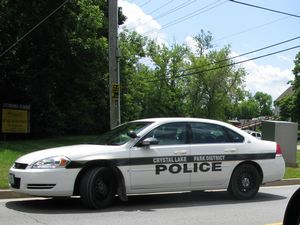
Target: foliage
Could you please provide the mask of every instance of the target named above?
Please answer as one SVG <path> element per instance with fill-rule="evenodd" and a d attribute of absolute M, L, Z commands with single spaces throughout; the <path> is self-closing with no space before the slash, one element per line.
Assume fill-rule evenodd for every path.
<path fill-rule="evenodd" d="M 283 98 L 276 102 L 275 101 L 275 105 L 279 107 L 280 111 L 280 119 L 285 120 L 292 120 L 292 121 L 300 123 L 300 51 L 296 56 L 294 61 L 295 65 L 293 71 L 294 76 L 294 80 L 290 82 L 292 84 L 293 92 L 293 93 Z"/>
<path fill-rule="evenodd" d="M 255 100 L 258 102 L 259 106 L 259 115 L 262 116 L 271 116 L 273 114 L 272 109 L 272 96 L 266 93 L 260 92 L 256 92 L 256 94 L 254 96 Z"/>
<path fill-rule="evenodd" d="M 294 61 L 295 65 L 294 70 L 293 68 L 293 73 L 295 77 L 294 80 L 294 93 L 295 91 L 294 97 L 295 95 L 294 104 L 294 121 L 300 123 L 300 51 L 296 56 Z"/>
<path fill-rule="evenodd" d="M 280 114 L 279 119 L 285 121 L 293 120 L 294 122 L 294 112 L 293 114 L 294 108 L 295 96 L 291 95 L 287 95 L 280 100 L 275 102 L 275 104 L 280 110 Z"/>
<path fill-rule="evenodd" d="M 129 121 L 138 118 L 143 110 L 144 101 L 145 97 L 146 83 L 144 86 L 142 81 L 145 72 L 147 75 L 147 67 L 142 65 L 140 62 L 141 58 L 145 57 L 146 53 L 144 46 L 146 45 L 147 39 L 143 37 L 135 32 L 130 33 L 126 30 L 119 35 L 120 44 L 119 44 L 121 52 L 120 65 L 121 94 L 121 121 Z"/>
<path fill-rule="evenodd" d="M 205 34 L 203 30 L 195 39 L 202 53 L 194 53 L 184 45 L 175 44 L 169 47 L 163 44 L 158 44 L 135 33 L 131 33 L 125 30 L 120 35 L 120 47 L 122 51 L 121 58 L 120 74 L 122 83 L 122 120 L 126 121 L 139 118 L 152 117 L 175 116 L 187 116 L 213 118 L 226 120 L 231 117 L 229 108 L 234 108 L 243 97 L 243 78 L 246 72 L 240 68 L 236 69 L 232 66 L 227 65 L 233 63 L 229 60 L 230 48 L 227 46 L 220 50 L 207 50 L 213 46 L 209 41 L 212 40 L 211 33 Z M 218 69 L 215 67 L 223 67 Z"/>
<path fill-rule="evenodd" d="M 122 85 L 122 121 L 128 121 L 133 119 L 151 117 L 174 116 L 183 116 L 183 104 L 181 104 L 183 93 L 183 87 L 182 80 L 175 78 L 185 66 L 185 62 L 181 59 L 186 58 L 187 50 L 186 46 L 174 45 L 169 48 L 165 45 L 160 45 L 134 32 L 129 32 L 125 30 L 120 35 L 121 60 L 120 61 L 120 74 Z"/>
<path fill-rule="evenodd" d="M 29 35 L 20 42 L 10 51 L 1 57 L 0 66 L 1 75 L 0 80 L 0 103 L 31 104 L 31 130 L 34 136 L 47 135 L 54 135 L 68 133 L 91 133 L 107 129 L 108 123 L 108 90 L 107 86 L 108 60 L 107 53 L 108 49 L 107 32 L 107 2 L 103 0 L 75 0 L 69 2 L 39 26 Z M 0 29 L 2 34 L 0 38 L 0 49 L 1 53 L 55 9 L 63 2 L 59 0 L 49 1 L 10 1 L 0 0 L 1 20 Z"/>
<path fill-rule="evenodd" d="M 196 41 L 197 48 L 197 52 L 199 55 L 200 56 L 204 55 L 205 51 L 206 51 L 212 48 L 213 47 L 212 43 L 213 39 L 212 34 L 209 30 L 206 34 L 205 31 L 202 29 L 201 29 L 199 34 L 194 37 L 195 43 Z"/>
<path fill-rule="evenodd" d="M 101 132 L 109 128 L 108 45 L 108 5 L 106 0 L 73 0 L 68 3 L 40 25 L 29 35 L 3 56 L 0 61 L 0 103 L 31 104 L 31 131 L 34 136 L 47 136 L 65 134 L 80 134 Z M 135 32 L 124 30 L 119 35 L 120 59 L 121 101 L 121 122 L 149 117 L 189 116 L 211 118 L 225 120 L 237 117 L 251 118 L 263 114 L 270 115 L 270 96 L 264 93 L 257 93 L 254 97 L 245 98 L 244 82 L 245 72 L 243 68 L 233 66 L 233 61 L 229 59 L 231 54 L 230 45 L 216 50 L 212 43 L 213 37 L 211 32 L 202 30 L 194 38 L 197 48 L 195 53 L 184 44 L 159 44 Z M 46 1 L 33 0 L 29 2 L 0 0 L 1 19 L 0 28 L 3 35 L 0 36 L 0 51 L 2 52 L 62 3 L 62 0 Z M 121 25 L 126 19 L 119 8 L 119 21 Z"/>
<path fill-rule="evenodd" d="M 187 55 L 187 50 L 185 46 L 177 45 L 173 45 L 170 49 L 166 46 L 157 44 L 154 41 L 150 41 L 147 48 L 148 52 L 148 56 L 153 63 L 152 76 L 152 80 L 147 79 L 152 93 L 148 95 L 149 99 L 148 103 L 150 104 L 151 110 L 144 111 L 144 117 L 151 117 L 156 116 L 160 117 L 167 116 L 183 116 L 183 106 L 182 102 L 183 96 L 183 80 L 177 76 L 181 73 L 179 72 L 185 68 L 185 63 L 183 60 Z"/>
<path fill-rule="evenodd" d="M 239 118 L 248 119 L 250 119 L 258 117 L 260 115 L 259 112 L 259 103 L 253 97 L 249 96 L 248 96 L 247 100 L 243 101 L 239 104 Z"/>
<path fill-rule="evenodd" d="M 199 57 L 192 55 L 191 59 L 191 68 L 196 68 L 192 75 L 189 79 L 188 98 L 189 105 L 188 112 L 191 116 L 227 120 L 225 112 L 227 108 L 231 108 L 241 98 L 242 82 L 245 72 L 243 69 L 236 69 L 232 66 L 229 66 L 232 62 L 228 60 L 230 52 L 229 47 L 225 47 L 219 51 L 214 50 L 209 52 L 206 57 L 202 56 Z"/>

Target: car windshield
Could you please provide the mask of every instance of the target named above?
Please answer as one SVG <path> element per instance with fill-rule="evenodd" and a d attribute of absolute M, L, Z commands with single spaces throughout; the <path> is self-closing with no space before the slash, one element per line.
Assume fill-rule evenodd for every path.
<path fill-rule="evenodd" d="M 126 134 L 130 131 L 132 131 L 137 134 L 151 124 L 153 122 L 130 122 L 119 126 L 99 136 L 93 144 L 106 145 L 122 145 L 129 141 L 131 138 Z"/>

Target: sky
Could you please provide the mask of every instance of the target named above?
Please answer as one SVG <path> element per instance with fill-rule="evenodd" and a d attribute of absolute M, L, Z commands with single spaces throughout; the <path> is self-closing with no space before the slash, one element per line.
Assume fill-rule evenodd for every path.
<path fill-rule="evenodd" d="M 139 33 L 157 41 L 159 43 L 163 43 L 169 46 L 173 44 L 186 44 L 194 49 L 193 37 L 200 33 L 201 29 L 212 32 L 214 48 L 219 49 L 227 45 L 231 46 L 232 55 L 235 56 L 295 38 L 295 40 L 261 51 L 234 59 L 237 61 L 245 60 L 294 47 L 300 45 L 300 22 L 300 0 L 240 0 L 242 2 L 290 14 L 297 15 L 294 16 L 282 14 L 247 6 L 226 0 L 118 0 L 118 6 L 122 8 L 127 19 L 124 25 L 119 28 L 121 30 L 125 28 Z M 294 76 L 292 71 L 296 54 L 300 51 L 300 47 L 270 56 L 240 64 L 246 71 L 245 86 L 253 95 L 258 91 L 264 92 L 270 94 L 274 100 L 289 87 L 288 81 L 293 80 Z"/>

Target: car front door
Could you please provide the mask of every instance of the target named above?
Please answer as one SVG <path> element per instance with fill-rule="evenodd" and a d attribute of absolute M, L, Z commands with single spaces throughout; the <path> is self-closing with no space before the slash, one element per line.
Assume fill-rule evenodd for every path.
<path fill-rule="evenodd" d="M 131 188 L 132 190 L 145 189 L 164 189 L 169 190 L 172 188 L 186 187 L 190 185 L 190 174 L 183 172 L 187 169 L 188 163 L 188 157 L 190 153 L 189 143 L 187 145 L 187 124 L 183 122 L 179 122 L 175 123 L 168 123 L 155 128 L 142 138 L 130 151 L 130 164 Z M 142 145 L 143 141 L 150 138 L 158 142 L 155 144 L 151 144 L 148 146 Z"/>

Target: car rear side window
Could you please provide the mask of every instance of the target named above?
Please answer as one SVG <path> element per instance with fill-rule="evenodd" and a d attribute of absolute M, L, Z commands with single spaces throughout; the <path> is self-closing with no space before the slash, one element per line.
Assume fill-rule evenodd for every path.
<path fill-rule="evenodd" d="M 234 131 L 230 130 L 232 129 L 225 128 L 226 132 L 227 132 L 230 139 L 230 142 L 233 143 L 240 143 L 244 142 L 244 138 L 243 136 L 239 134 Z"/>
<path fill-rule="evenodd" d="M 204 143 L 202 144 L 219 143 L 234 143 L 243 142 L 244 138 L 240 135 L 233 131 L 225 127 L 216 124 L 204 123 L 191 123 L 191 129 L 192 133 L 191 142 L 193 144 L 197 144 Z"/>

